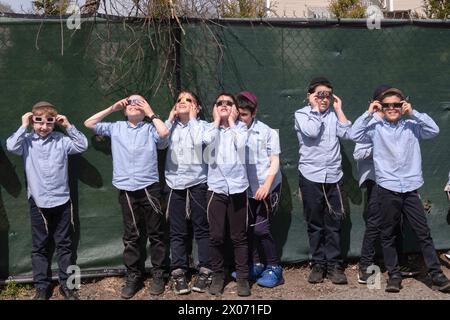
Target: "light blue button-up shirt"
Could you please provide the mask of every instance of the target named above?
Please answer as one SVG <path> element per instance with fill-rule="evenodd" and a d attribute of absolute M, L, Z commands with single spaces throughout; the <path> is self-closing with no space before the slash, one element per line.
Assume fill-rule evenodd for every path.
<path fill-rule="evenodd" d="M 182 190 L 202 183 L 206 183 L 207 179 L 207 165 L 203 160 L 203 150 L 202 145 L 203 132 L 208 123 L 202 120 L 191 120 L 185 124 L 175 119 L 174 123 L 167 121 L 165 123 L 170 133 L 166 143 L 168 148 L 166 157 L 165 168 L 165 177 L 167 185 L 172 189 Z"/>
<path fill-rule="evenodd" d="M 139 190 L 159 181 L 157 154 L 157 143 L 163 143 L 164 139 L 159 137 L 154 125 L 146 122 L 139 122 L 136 127 L 132 127 L 128 121 L 118 121 L 113 123 L 105 122 L 101 122 L 97 123 L 94 130 L 96 134 L 111 137 L 111 146 L 113 161 L 113 185 L 120 190 L 131 191 Z"/>
<path fill-rule="evenodd" d="M 234 127 L 230 128 L 218 127 L 217 129 L 211 122 L 208 126 L 203 135 L 203 141 L 206 145 L 204 155 L 204 159 L 208 165 L 208 176 L 207 181 L 209 190 L 216 193 L 228 195 L 244 192 L 250 186 L 247 178 L 245 160 L 245 150 L 247 135 L 247 128 L 245 123 L 237 121 Z"/>
<path fill-rule="evenodd" d="M 373 146 L 372 141 L 368 143 L 356 143 L 354 151 L 353 156 L 356 161 L 357 165 L 357 169 L 359 180 L 359 187 L 367 180 L 376 181 L 375 176 L 375 171 L 373 159 Z M 375 113 L 372 119 L 372 123 L 382 120 L 379 116 Z"/>
<path fill-rule="evenodd" d="M 359 181 L 359 186 L 361 186 L 366 180 L 370 180 L 375 181 L 375 172 L 372 154 L 373 148 L 373 143 L 356 143 L 354 151 L 353 156 L 356 161 L 357 165 L 357 169 Z"/>
<path fill-rule="evenodd" d="M 313 110 L 309 105 L 295 112 L 295 128 L 299 142 L 299 163 L 298 168 L 302 175 L 309 180 L 318 183 L 336 183 L 342 178 L 343 174 L 341 166 L 341 159 L 339 139 L 337 138 L 349 139 L 349 130 L 352 126 L 350 121 L 344 124 L 340 123 L 335 113 L 329 109 L 322 114 Z"/>
<path fill-rule="evenodd" d="M 279 136 L 276 130 L 272 129 L 262 122 L 254 118 L 248 132 L 246 147 L 246 154 L 247 174 L 250 186 L 248 192 L 250 197 L 254 198 L 259 187 L 264 184 L 269 172 L 270 164 L 270 157 L 281 154 Z M 270 190 L 271 192 L 278 185 L 281 183 L 281 172 L 278 170 Z"/>
<path fill-rule="evenodd" d="M 371 124 L 373 116 L 367 111 L 356 120 L 351 131 L 351 137 L 355 142 L 368 143 L 373 142 L 373 157 L 375 169 L 375 175 L 377 184 L 386 189 L 396 192 L 404 193 L 416 190 L 423 185 L 421 152 L 420 150 L 419 139 L 427 139 L 435 137 L 439 133 L 439 129 L 435 122 L 426 114 L 414 110 L 410 119 L 402 119 L 396 124 L 383 120 L 377 121 Z"/>
<path fill-rule="evenodd" d="M 52 208 L 66 203 L 70 198 L 70 192 L 68 182 L 68 155 L 84 152 L 88 146 L 88 142 L 86 137 L 72 125 L 70 128 L 66 129 L 68 136 L 62 133 L 53 131 L 47 137 L 43 138 L 34 132 L 27 133 L 25 128 L 21 127 L 11 136 L 7 140 L 7 150 L 15 154 L 23 157 L 27 182 L 27 190 L 28 198 L 32 197 L 38 208 Z"/>

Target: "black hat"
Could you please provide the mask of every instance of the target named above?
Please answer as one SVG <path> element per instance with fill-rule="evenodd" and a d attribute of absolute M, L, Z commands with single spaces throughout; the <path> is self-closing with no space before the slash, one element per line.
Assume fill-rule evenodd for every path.
<path fill-rule="evenodd" d="M 331 83 L 327 78 L 323 77 L 314 77 L 310 82 L 308 88 L 308 93 L 310 93 L 314 92 L 315 88 L 320 85 L 323 85 L 333 89 L 333 87 Z"/>
<path fill-rule="evenodd" d="M 402 91 L 396 88 L 386 84 L 385 84 L 378 86 L 375 90 L 373 94 L 373 100 L 377 100 L 380 101 L 389 93 L 398 95 L 402 98 L 400 99 L 405 99 L 405 96 Z"/>

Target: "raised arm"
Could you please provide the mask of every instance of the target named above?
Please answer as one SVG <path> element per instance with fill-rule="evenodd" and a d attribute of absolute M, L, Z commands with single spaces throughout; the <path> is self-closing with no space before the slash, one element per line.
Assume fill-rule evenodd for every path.
<path fill-rule="evenodd" d="M 127 98 L 118 101 L 109 107 L 95 114 L 86 120 L 85 120 L 84 124 L 87 128 L 92 129 L 94 129 L 96 124 L 101 121 L 107 116 L 112 113 L 117 111 L 122 110 L 127 106 L 128 102 L 127 103 Z"/>
<path fill-rule="evenodd" d="M 34 113 L 30 112 L 26 112 L 22 117 L 22 124 L 16 132 L 8 138 L 6 142 L 7 150 L 17 155 L 22 155 L 23 151 L 23 143 L 26 132 L 27 129 L 30 123 L 30 120 Z"/>

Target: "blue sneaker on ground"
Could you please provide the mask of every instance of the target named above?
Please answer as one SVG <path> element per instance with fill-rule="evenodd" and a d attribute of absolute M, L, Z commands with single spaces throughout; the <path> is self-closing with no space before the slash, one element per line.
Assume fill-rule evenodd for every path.
<path fill-rule="evenodd" d="M 255 281 L 261 277 L 263 272 L 265 269 L 265 268 L 264 264 L 260 263 L 255 263 L 254 265 L 253 263 L 253 268 L 250 268 L 249 273 L 249 281 Z M 231 273 L 232 278 L 236 280 L 236 273 L 235 271 Z"/>
<path fill-rule="evenodd" d="M 263 287 L 268 287 L 272 288 L 282 284 L 284 284 L 284 279 L 282 273 L 282 267 L 278 265 L 279 266 L 271 266 L 269 265 L 263 272 L 261 277 L 257 280 L 257 284 Z"/>

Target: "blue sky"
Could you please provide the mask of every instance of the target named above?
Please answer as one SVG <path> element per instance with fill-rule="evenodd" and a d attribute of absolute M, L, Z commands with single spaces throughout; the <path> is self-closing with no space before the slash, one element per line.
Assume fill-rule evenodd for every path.
<path fill-rule="evenodd" d="M 32 1 L 30 0 L 0 0 L 1 3 L 7 4 L 17 13 L 24 13 L 28 13 L 31 11 L 32 7 Z"/>

